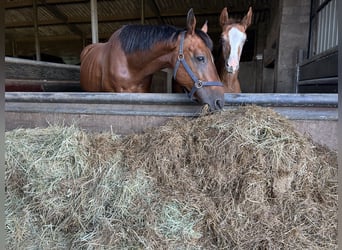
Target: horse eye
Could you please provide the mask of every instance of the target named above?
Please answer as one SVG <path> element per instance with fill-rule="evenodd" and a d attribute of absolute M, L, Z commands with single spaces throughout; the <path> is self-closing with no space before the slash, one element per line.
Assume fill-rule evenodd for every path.
<path fill-rule="evenodd" d="M 197 56 L 196 59 L 200 62 L 205 62 L 205 57 L 203 56 Z"/>

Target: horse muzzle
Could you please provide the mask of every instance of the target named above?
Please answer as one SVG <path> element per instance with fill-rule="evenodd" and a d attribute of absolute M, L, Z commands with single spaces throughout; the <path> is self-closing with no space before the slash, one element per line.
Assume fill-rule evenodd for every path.
<path fill-rule="evenodd" d="M 224 66 L 225 66 L 227 72 L 231 74 L 237 72 L 239 69 L 239 61 L 238 59 L 233 57 L 234 58 L 229 57 L 226 61 Z"/>
<path fill-rule="evenodd" d="M 237 72 L 239 69 L 239 64 L 236 64 L 232 65 L 227 62 L 225 64 L 225 68 L 227 72 L 232 74 L 233 73 Z"/>
<path fill-rule="evenodd" d="M 196 101 L 201 104 L 204 105 L 208 105 L 209 107 L 209 111 L 212 112 L 222 110 L 224 106 L 225 101 L 224 100 L 224 93 L 221 87 L 211 88 L 206 87 L 208 88 L 203 88 L 197 89 L 196 94 Z"/>

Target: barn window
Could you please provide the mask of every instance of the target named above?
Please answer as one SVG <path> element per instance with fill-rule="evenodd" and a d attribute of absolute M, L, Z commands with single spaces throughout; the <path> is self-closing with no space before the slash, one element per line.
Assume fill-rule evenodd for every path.
<path fill-rule="evenodd" d="M 337 0 L 312 0 L 311 3 L 310 29 L 309 34 L 309 42 L 307 54 L 303 61 L 299 62 L 297 70 L 297 92 L 302 93 L 338 93 L 338 33 L 337 10 Z"/>
<path fill-rule="evenodd" d="M 334 48 L 338 46 L 338 33 L 337 10 L 337 0 L 312 0 L 311 19 L 311 24 L 309 50 L 309 57 L 322 53 L 330 49 Z"/>

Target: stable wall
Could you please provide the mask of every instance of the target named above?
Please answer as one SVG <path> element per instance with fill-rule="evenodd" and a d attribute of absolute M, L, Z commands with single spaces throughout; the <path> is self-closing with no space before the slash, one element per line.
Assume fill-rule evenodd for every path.
<path fill-rule="evenodd" d="M 308 45 L 310 14 L 311 0 L 305 0 L 299 1 L 291 0 L 281 0 L 282 8 L 280 18 L 279 37 L 275 67 L 275 93 L 294 93 L 295 91 L 297 55 L 299 50 L 302 49 L 306 50 Z"/>
<path fill-rule="evenodd" d="M 270 22 L 265 37 L 265 44 L 263 52 L 263 67 L 261 92 L 266 93 L 295 93 L 296 73 L 297 58 L 299 50 L 307 50 L 309 34 L 310 12 L 311 4 L 310 0 L 297 1 L 293 0 L 280 0 L 278 1 L 272 1 L 272 10 Z"/>

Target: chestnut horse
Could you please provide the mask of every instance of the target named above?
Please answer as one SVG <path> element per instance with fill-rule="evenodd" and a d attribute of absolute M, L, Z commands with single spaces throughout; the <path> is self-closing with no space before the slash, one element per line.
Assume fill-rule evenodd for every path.
<path fill-rule="evenodd" d="M 217 69 L 221 79 L 224 85 L 224 91 L 228 93 L 240 93 L 241 91 L 239 79 L 238 80 L 239 64 L 240 58 L 244 44 L 246 40 L 246 29 L 250 26 L 252 19 L 252 8 L 250 7 L 248 12 L 240 22 L 236 20 L 228 17 L 228 12 L 226 6 L 222 11 L 219 19 L 222 30 L 221 37 L 220 52 L 220 57 L 216 63 Z"/>
<path fill-rule="evenodd" d="M 212 41 L 206 32 L 207 28 L 205 23 L 201 30 L 196 29 L 196 19 L 192 9 L 190 9 L 187 15 L 186 29 L 179 29 L 172 26 L 160 25 L 162 26 L 144 25 L 128 25 L 124 26 L 112 34 L 108 42 L 104 43 L 91 44 L 84 48 L 81 54 L 80 79 L 82 90 L 89 91 L 126 92 L 149 92 L 151 83 L 152 75 L 159 70 L 165 68 L 174 68 L 174 78 L 180 85 L 186 89 L 190 98 L 197 101 L 201 104 L 208 104 L 210 111 L 221 110 L 224 105 L 224 93 L 223 86 L 218 75 L 211 51 L 213 46 Z"/>

